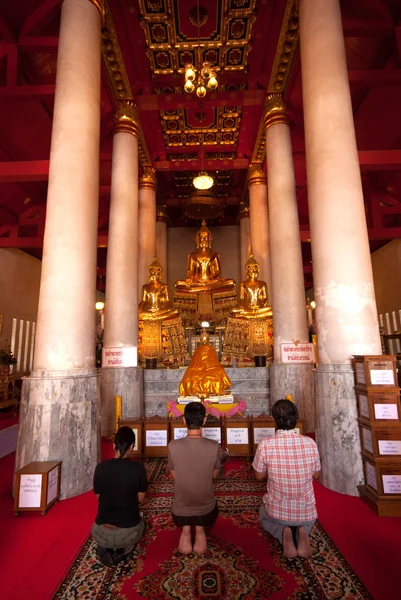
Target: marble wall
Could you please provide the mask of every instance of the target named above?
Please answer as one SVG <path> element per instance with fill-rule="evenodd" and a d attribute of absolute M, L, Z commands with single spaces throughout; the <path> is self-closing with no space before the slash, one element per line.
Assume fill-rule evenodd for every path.
<path fill-rule="evenodd" d="M 122 396 L 122 415 L 136 418 L 142 416 L 144 412 L 143 371 L 141 367 L 122 367 L 120 368 L 102 368 L 101 387 L 102 392 L 101 407 L 101 432 L 103 436 L 113 435 L 115 422 L 115 396 Z"/>
<path fill-rule="evenodd" d="M 268 366 L 267 368 L 225 368 L 226 372 L 232 383 L 232 392 L 235 398 L 245 400 L 248 406 L 246 414 L 258 415 L 264 412 L 270 413 L 270 371 Z M 185 372 L 185 369 L 160 369 L 156 370 L 144 370 L 145 417 L 150 417 L 156 415 L 167 416 L 167 403 L 171 400 L 177 400 L 179 384 Z M 123 415 L 128 417 L 133 415 Z"/>

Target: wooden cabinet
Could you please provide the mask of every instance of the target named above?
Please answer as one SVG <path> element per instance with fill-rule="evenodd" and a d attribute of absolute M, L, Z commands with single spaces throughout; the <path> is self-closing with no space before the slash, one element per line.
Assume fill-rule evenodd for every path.
<path fill-rule="evenodd" d="M 14 514 L 17 515 L 23 511 L 40 511 L 43 516 L 47 511 L 60 497 L 60 487 L 61 461 L 45 461 L 43 462 L 32 462 L 17 471 L 15 475 Z"/>

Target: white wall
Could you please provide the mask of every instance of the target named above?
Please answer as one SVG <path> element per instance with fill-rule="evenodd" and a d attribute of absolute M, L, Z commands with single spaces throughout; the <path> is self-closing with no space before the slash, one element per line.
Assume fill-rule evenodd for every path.
<path fill-rule="evenodd" d="M 189 253 L 196 250 L 195 236 L 200 227 L 187 227 L 183 228 L 167 228 L 168 257 L 167 261 L 168 267 L 168 283 L 171 298 L 174 290 L 174 282 L 179 279 L 182 280 L 186 278 L 187 270 L 187 258 Z M 220 254 L 222 275 L 221 276 L 227 278 L 236 280 L 237 286 L 244 277 L 240 272 L 240 236 L 239 227 L 235 226 L 229 226 L 227 227 L 210 227 L 213 238 L 213 242 L 212 249 Z"/>
<path fill-rule="evenodd" d="M 19 362 L 14 369 L 14 373 L 25 373 L 29 371 L 33 325 L 36 321 L 37 317 L 41 268 L 41 261 L 17 249 L 0 249 L 0 312 L 3 316 L 3 327 L 0 336 L 0 348 L 12 343 L 13 319 L 15 332 L 14 353 L 20 356 Z"/>

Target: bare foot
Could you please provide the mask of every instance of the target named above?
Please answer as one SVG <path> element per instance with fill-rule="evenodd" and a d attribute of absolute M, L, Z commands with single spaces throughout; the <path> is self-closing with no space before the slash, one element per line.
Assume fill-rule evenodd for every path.
<path fill-rule="evenodd" d="M 310 546 L 309 536 L 304 526 L 299 527 L 299 535 L 298 548 L 297 553 L 299 557 L 304 558 L 311 558 L 312 554 Z"/>
<path fill-rule="evenodd" d="M 291 559 L 297 557 L 297 550 L 294 544 L 292 532 L 289 526 L 285 526 L 283 529 L 283 553 L 284 557 Z"/>
<path fill-rule="evenodd" d="M 190 554 L 192 551 L 191 530 L 190 526 L 183 526 L 178 546 L 178 550 L 183 554 Z"/>
<path fill-rule="evenodd" d="M 193 548 L 194 552 L 197 554 L 204 554 L 207 550 L 207 540 L 205 531 L 203 527 L 196 526 L 196 533 L 195 542 Z"/>

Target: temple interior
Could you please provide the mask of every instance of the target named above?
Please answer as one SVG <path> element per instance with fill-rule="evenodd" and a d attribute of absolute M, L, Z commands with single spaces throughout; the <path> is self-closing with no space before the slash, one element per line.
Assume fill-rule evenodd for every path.
<path fill-rule="evenodd" d="M 19 508 L 16 478 L 25 467 L 60 463 L 57 495 L 36 513 L 21 513 L 17 523 L 43 523 L 62 506 L 79 506 L 92 491 L 94 468 L 110 454 L 112 436 L 122 422 L 137 431 L 136 460 L 165 460 L 168 441 L 179 435 L 185 404 L 194 399 L 206 405 L 210 438 L 217 440 L 233 465 L 249 465 L 263 431 L 275 431 L 270 411 L 277 400 L 289 397 L 299 409 L 298 431 L 316 440 L 322 464 L 317 508 L 328 533 L 359 578 L 356 591 L 310 597 L 396 598 L 395 575 L 380 564 L 383 588 L 374 582 L 361 544 L 347 553 L 347 542 L 335 539 L 336 522 L 325 524 L 329 509 L 355 515 L 359 533 L 368 522 L 385 554 L 394 542 L 389 530 L 401 532 L 401 9 L 400 0 L 14 0 L 0 5 L 0 472 L 7 482 L 0 486 L 0 521 L 4 517 L 10 538 L 19 539 L 12 525 Z M 86 597 L 79 585 L 72 591 L 60 585 L 89 535 L 92 504 L 82 503 L 89 515 L 47 587 L 31 587 L 31 599 Z M 261 575 L 255 576 L 262 587 L 229 592 L 217 598 L 308 597 L 264 589 Z M 87 597 L 99 599 L 157 597 L 137 578 L 134 590 Z M 30 590 L 7 583 L 8 599 L 26 597 Z M 47 540 L 57 548 L 64 530 L 55 525 Z M 27 560 L 23 574 L 41 573 L 38 563 Z M 205 598 L 209 595 L 174 595 L 171 590 L 158 598 Z M 72 511 L 56 523 L 73 523 Z"/>

